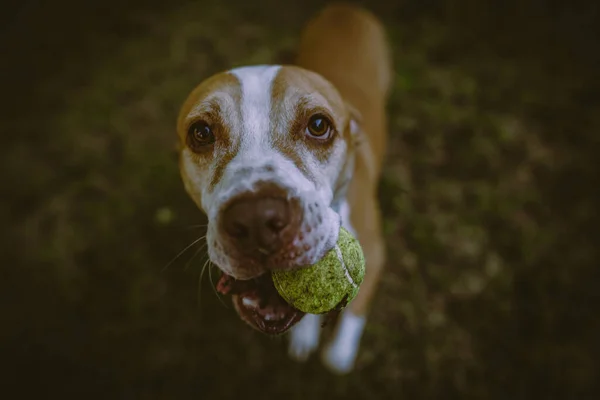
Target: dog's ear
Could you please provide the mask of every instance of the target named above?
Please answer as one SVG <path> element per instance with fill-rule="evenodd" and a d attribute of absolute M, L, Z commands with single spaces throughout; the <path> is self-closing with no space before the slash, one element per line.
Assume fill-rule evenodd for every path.
<path fill-rule="evenodd" d="M 337 212 L 339 212 L 342 202 L 345 201 L 348 189 L 353 173 L 355 166 L 355 155 L 359 146 L 366 141 L 362 125 L 362 117 L 359 111 L 349 102 L 344 102 L 349 116 L 344 135 L 350 135 L 348 154 L 350 155 L 346 159 L 341 172 L 337 179 L 334 190 L 334 199 L 332 203 L 332 208 Z"/>
<path fill-rule="evenodd" d="M 350 117 L 348 124 L 348 128 L 352 139 L 355 145 L 359 145 L 364 140 L 364 134 L 362 122 L 362 116 L 358 110 L 358 109 L 348 102 L 346 102 L 346 106 Z"/>
<path fill-rule="evenodd" d="M 360 153 L 363 162 L 371 175 L 375 177 L 375 162 L 373 154 L 369 144 L 367 133 L 364 128 L 362 116 L 358 110 L 352 105 L 347 102 L 346 103 L 350 114 L 349 129 L 352 140 L 354 146 L 353 151 Z"/>

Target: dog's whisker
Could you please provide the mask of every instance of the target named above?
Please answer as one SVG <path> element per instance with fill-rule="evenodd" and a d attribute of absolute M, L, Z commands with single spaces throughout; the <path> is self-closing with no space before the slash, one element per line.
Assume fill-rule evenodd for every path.
<path fill-rule="evenodd" d="M 184 271 L 187 271 L 192 262 L 198 255 L 201 251 L 203 251 L 206 246 L 206 242 L 205 244 L 198 248 L 194 254 L 188 261 L 184 267 Z"/>
<path fill-rule="evenodd" d="M 198 303 L 199 309 L 201 305 L 202 283 L 203 276 L 208 265 L 210 261 L 209 257 L 207 259 L 203 265 L 203 266 L 199 275 L 198 286 L 198 291 L 197 295 Z"/>
<path fill-rule="evenodd" d="M 189 245 L 187 246 L 178 254 L 163 268 L 161 272 L 163 272 L 167 270 L 175 261 L 189 249 L 195 245 L 200 241 L 206 238 L 206 235 L 195 240 Z"/>
<path fill-rule="evenodd" d="M 195 225 L 191 225 L 184 228 L 185 229 L 199 229 L 208 227 L 208 224 L 197 224 Z"/>
<path fill-rule="evenodd" d="M 205 241 L 197 250 L 192 258 L 188 261 L 184 267 L 184 271 L 186 271 L 189 267 L 194 258 L 200 253 L 204 251 L 207 247 L 208 243 Z"/>
<path fill-rule="evenodd" d="M 211 262 L 210 261 L 208 269 L 209 271 L 209 278 L 210 284 L 213 289 L 214 292 L 218 299 L 225 308 L 229 308 L 223 301 L 221 297 L 218 293 L 216 289 L 216 286 L 212 278 L 211 267 L 217 267 Z"/>

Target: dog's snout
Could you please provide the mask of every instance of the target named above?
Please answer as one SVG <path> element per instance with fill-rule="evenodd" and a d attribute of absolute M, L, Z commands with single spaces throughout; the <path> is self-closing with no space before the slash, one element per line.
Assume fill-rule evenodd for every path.
<path fill-rule="evenodd" d="M 279 250 L 284 243 L 283 232 L 290 224 L 292 220 L 292 211 L 289 201 L 281 197 L 251 197 L 237 200 L 226 209 L 223 216 L 223 230 L 237 245 L 243 252 L 259 252 L 265 254 L 271 254 Z"/>

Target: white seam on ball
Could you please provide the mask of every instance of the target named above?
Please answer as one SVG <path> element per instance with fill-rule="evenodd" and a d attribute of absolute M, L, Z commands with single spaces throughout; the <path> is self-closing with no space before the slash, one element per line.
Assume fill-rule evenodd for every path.
<path fill-rule="evenodd" d="M 356 289 L 357 285 L 354 281 L 348 269 L 345 264 L 341 250 L 337 244 L 336 243 L 335 249 L 338 259 L 341 263 L 343 269 L 347 279 Z"/>

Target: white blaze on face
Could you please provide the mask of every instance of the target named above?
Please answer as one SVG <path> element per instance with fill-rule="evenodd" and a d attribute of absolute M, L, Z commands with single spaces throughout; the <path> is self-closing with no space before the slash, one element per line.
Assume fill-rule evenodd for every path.
<path fill-rule="evenodd" d="M 261 157 L 261 150 L 266 150 L 270 128 L 271 96 L 271 89 L 275 78 L 281 67 L 279 66 L 249 66 L 235 69 L 229 72 L 236 76 L 240 82 L 242 94 L 242 102 L 241 106 L 243 122 L 241 136 L 243 152 L 246 157 Z"/>

